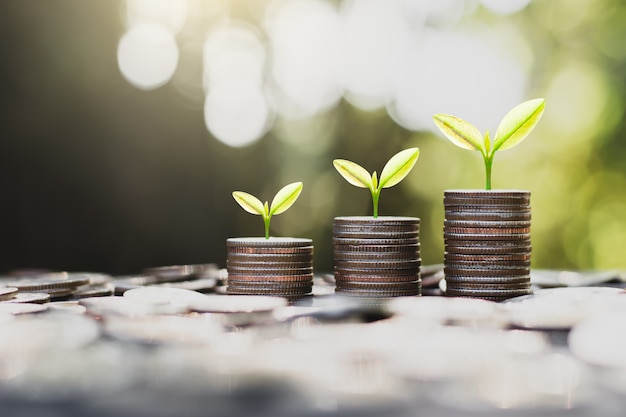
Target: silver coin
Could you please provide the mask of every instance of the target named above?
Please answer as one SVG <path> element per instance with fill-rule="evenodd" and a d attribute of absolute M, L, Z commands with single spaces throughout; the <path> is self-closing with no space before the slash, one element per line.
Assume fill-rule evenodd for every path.
<path fill-rule="evenodd" d="M 7 314 L 18 315 L 25 314 L 38 313 L 44 311 L 48 308 L 46 304 L 24 303 L 0 303 L 0 314 Z"/>
<path fill-rule="evenodd" d="M 18 288 L 12 287 L 0 287 L 0 301 L 8 300 L 14 297 L 14 295 L 18 293 Z"/>
<path fill-rule="evenodd" d="M 14 295 L 11 299 L 4 301 L 0 302 L 1 303 L 39 303 L 39 304 L 48 302 L 50 300 L 50 296 L 48 293 L 30 292 L 21 292 Z"/>
<path fill-rule="evenodd" d="M 186 313 L 190 310 L 187 305 L 183 303 L 176 303 L 154 300 L 138 297 L 130 297 L 110 296 L 108 297 L 93 297 L 80 299 L 79 304 L 85 306 L 88 314 L 100 317 L 112 316 L 141 317 L 157 315 L 173 315 Z"/>
<path fill-rule="evenodd" d="M 246 296 L 224 295 L 206 295 L 203 300 L 195 300 L 190 304 L 190 308 L 194 311 L 201 312 L 224 313 L 242 313 L 263 312 L 272 311 L 277 308 L 287 306 L 286 301 L 276 297 L 262 296 Z"/>

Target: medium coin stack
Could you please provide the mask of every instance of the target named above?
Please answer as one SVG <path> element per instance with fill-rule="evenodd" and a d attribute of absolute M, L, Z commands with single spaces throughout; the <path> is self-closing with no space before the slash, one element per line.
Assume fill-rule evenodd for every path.
<path fill-rule="evenodd" d="M 506 299 L 530 293 L 530 269 L 531 247 L 530 231 L 531 221 L 530 192 L 517 190 L 446 190 L 444 194 L 445 219 L 444 224 L 444 238 L 445 244 L 444 269 L 446 284 L 446 295 L 451 296 L 479 298 L 495 301 L 502 301 Z"/>
<path fill-rule="evenodd" d="M 366 298 L 386 298 L 421 295 L 419 229 L 420 219 L 413 217 L 356 217 L 338 217 L 334 219 L 333 229 L 335 292 L 344 295 Z"/>
<path fill-rule="evenodd" d="M 311 294 L 313 285 L 313 268 L 312 264 L 314 247 L 311 239 L 285 238 L 233 238 L 227 239 L 227 293 L 239 295 L 261 295 L 278 296 L 286 298 L 290 301 L 295 301 Z"/>

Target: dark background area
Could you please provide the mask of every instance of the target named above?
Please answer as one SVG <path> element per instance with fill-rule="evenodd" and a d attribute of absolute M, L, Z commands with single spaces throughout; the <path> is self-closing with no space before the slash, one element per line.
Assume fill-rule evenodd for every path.
<path fill-rule="evenodd" d="M 350 187 L 334 172 L 331 162 L 336 157 L 349 158 L 377 171 L 395 151 L 419 145 L 423 153 L 408 181 L 419 182 L 418 186 L 401 186 L 382 192 L 381 213 L 421 217 L 424 264 L 440 262 L 443 256 L 441 197 L 444 188 L 462 188 L 470 182 L 480 187 L 482 174 L 477 155 L 467 155 L 429 132 L 413 132 L 396 124 L 383 110 L 362 111 L 343 100 L 326 114 L 324 123 L 332 125 L 332 142 L 323 152 L 308 154 L 280 143 L 275 128 L 249 147 L 231 148 L 214 139 L 205 126 L 202 106 L 190 106 L 170 83 L 148 92 L 134 87 L 123 78 L 116 63 L 117 44 L 125 29 L 120 14 L 121 2 L 61 0 L 48 4 L 32 0 L 0 2 L 0 190 L 0 273 L 26 268 L 132 274 L 150 266 L 214 262 L 224 265 L 226 238 L 262 234 L 262 220 L 241 211 L 229 194 L 238 188 L 269 200 L 282 185 L 297 180 L 305 181 L 305 193 L 291 211 L 272 221 L 281 233 L 295 223 L 294 234 L 315 239 L 317 269 L 332 270 L 331 244 L 332 217 L 339 215 L 366 215 L 371 210 L 368 192 Z M 510 22 L 525 28 L 530 38 L 542 45 L 537 60 L 566 45 L 574 53 L 589 57 L 589 50 L 599 53 L 594 62 L 608 74 L 611 112 L 606 119 L 598 119 L 596 131 L 584 133 L 593 144 L 560 152 L 544 146 L 555 133 L 553 120 L 526 148 L 535 158 L 506 159 L 494 169 L 526 170 L 529 175 L 517 177 L 505 185 L 533 190 L 535 267 L 605 268 L 622 266 L 621 255 L 607 258 L 592 253 L 600 240 L 614 247 L 626 242 L 624 181 L 623 102 L 625 63 L 623 6 L 614 6 L 611 13 L 593 13 L 578 31 L 550 31 L 540 25 L 541 9 L 557 8 L 537 0 Z M 613 56 L 600 54 L 597 48 L 580 40 L 586 36 L 612 43 Z M 549 166 L 560 173 L 556 194 L 540 168 Z M 536 81 L 535 95 L 549 95 L 549 88 Z M 560 218 L 554 218 L 554 203 L 564 204 Z M 496 21 L 479 10 L 477 16 L 490 24 Z M 316 181 L 322 179 L 335 184 L 331 190 Z M 552 60 L 537 66 L 552 72 Z M 471 166 L 471 175 L 455 160 Z M 551 118 L 549 96 L 546 118 Z M 550 78 L 540 72 L 539 80 Z M 599 231 L 598 222 L 607 227 Z"/>

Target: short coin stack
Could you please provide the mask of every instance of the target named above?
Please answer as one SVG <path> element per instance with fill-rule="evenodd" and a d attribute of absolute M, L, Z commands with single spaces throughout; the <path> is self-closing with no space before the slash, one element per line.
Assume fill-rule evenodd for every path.
<path fill-rule="evenodd" d="M 334 219 L 333 230 L 334 258 L 334 272 L 336 287 L 336 293 L 364 298 L 386 298 L 402 296 L 413 296 L 421 294 L 419 229 L 420 219 L 413 217 L 356 217 L 338 217 Z"/>
<path fill-rule="evenodd" d="M 273 237 L 268 239 L 262 238 L 233 238 L 227 239 L 227 293 L 241 295 L 259 295 L 278 296 L 286 298 L 290 301 L 295 301 L 311 294 L 313 283 L 313 268 L 312 264 L 314 247 L 311 239 L 285 238 L 277 238 Z"/>
<path fill-rule="evenodd" d="M 531 219 L 530 192 L 517 190 L 449 190 L 444 193 L 445 218 L 444 223 L 444 238 L 445 244 L 444 269 L 446 284 L 446 295 L 451 296 L 470 297 L 498 301 L 530 293 L 530 263 L 531 251 L 530 228 Z"/>

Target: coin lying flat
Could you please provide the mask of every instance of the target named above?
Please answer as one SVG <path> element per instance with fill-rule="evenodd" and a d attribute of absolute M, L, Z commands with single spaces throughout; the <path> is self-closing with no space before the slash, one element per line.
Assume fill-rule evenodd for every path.
<path fill-rule="evenodd" d="M 18 288 L 14 287 L 0 287 L 0 301 L 2 301 L 10 299 L 14 297 L 14 295 L 18 293 Z"/>
<path fill-rule="evenodd" d="M 378 282 L 356 281 L 339 281 L 336 288 L 341 289 L 354 289 L 356 290 L 361 289 L 366 290 L 385 291 L 408 290 L 412 290 L 419 289 L 421 285 L 421 280 L 417 280 L 402 282 Z"/>
<path fill-rule="evenodd" d="M 530 253 L 519 253 L 497 254 L 469 254 L 447 253 L 443 253 L 446 260 L 457 262 L 509 262 L 530 261 Z"/>
<path fill-rule="evenodd" d="M 45 303 L 49 301 L 51 297 L 48 293 L 26 292 L 21 292 L 14 295 L 11 299 L 0 302 L 1 303 Z"/>
<path fill-rule="evenodd" d="M 444 268 L 444 272 L 446 276 L 495 276 L 505 276 L 526 275 L 530 274 L 530 267 L 520 267 L 514 264 L 485 264 L 463 265 L 453 264 L 449 266 L 447 264 Z"/>
<path fill-rule="evenodd" d="M 382 290 L 343 288 L 336 288 L 335 292 L 342 295 L 353 296 L 367 298 L 389 298 L 409 296 L 416 296 L 421 294 L 421 286 L 414 289 L 404 290 Z"/>
<path fill-rule="evenodd" d="M 515 197 L 521 195 L 526 196 L 530 196 L 530 191 L 526 190 L 512 189 L 494 189 L 490 190 L 478 189 L 449 189 L 444 191 L 444 195 L 448 196 L 461 197 L 466 196 L 470 197 L 483 198 L 490 198 L 494 196 L 505 198 L 508 197 Z"/>
<path fill-rule="evenodd" d="M 48 308 L 46 304 L 26 303 L 0 303 L 0 314 L 9 314 L 16 315 L 38 313 L 44 311 Z"/>
<path fill-rule="evenodd" d="M 174 302 L 186 305 L 192 301 L 205 299 L 206 295 L 193 291 L 178 288 L 158 287 L 151 287 L 146 287 L 136 288 L 125 292 L 123 297 L 127 298 L 144 300 L 157 303 L 161 302 L 165 303 Z"/>
<path fill-rule="evenodd" d="M 446 276 L 445 279 L 448 286 L 462 287 L 468 284 L 472 285 L 491 284 L 500 284 L 523 283 L 530 285 L 530 275 L 521 275 L 519 276 L 490 276 L 486 277 L 464 276 Z"/>
<path fill-rule="evenodd" d="M 449 254 L 484 255 L 497 255 L 520 254 L 524 254 L 531 255 L 532 247 L 528 242 L 511 244 L 506 244 L 506 242 L 499 242 L 495 244 L 491 244 L 475 245 L 466 243 L 452 244 L 447 244 L 445 247 L 445 251 Z"/>
<path fill-rule="evenodd" d="M 312 251 L 305 251 L 301 253 L 246 253 L 232 252 L 228 253 L 228 257 L 227 262 L 236 263 L 244 262 L 249 263 L 253 262 L 258 263 L 271 263 L 312 262 L 313 256 Z"/>
<path fill-rule="evenodd" d="M 380 234 L 384 233 L 389 234 L 419 234 L 419 223 L 414 224 L 396 225 L 378 225 L 374 224 L 370 225 L 365 224 L 355 225 L 344 225 L 335 223 L 333 226 L 333 235 L 340 234 L 365 233 Z"/>
<path fill-rule="evenodd" d="M 395 244 L 387 245 L 368 243 L 362 244 L 339 244 L 337 243 L 334 245 L 335 253 L 343 252 L 347 252 L 360 253 L 358 252 L 373 253 L 419 253 L 420 249 L 420 244 L 399 245 Z"/>
<path fill-rule="evenodd" d="M 252 297 L 227 295 L 223 296 L 213 295 L 207 295 L 203 300 L 194 300 L 190 305 L 191 311 L 201 312 L 224 313 L 242 313 L 265 312 L 270 312 L 277 308 L 287 306 L 285 301 L 275 297 L 253 296 Z"/>
<path fill-rule="evenodd" d="M 189 310 L 187 304 L 179 302 L 172 302 L 154 299 L 143 299 L 140 297 L 130 297 L 110 296 L 108 297 L 95 297 L 83 298 L 78 301 L 79 305 L 86 307 L 88 314 L 100 317 L 114 316 L 137 317 L 160 315 L 167 315 L 187 313 Z"/>
<path fill-rule="evenodd" d="M 188 281 L 168 282 L 153 285 L 159 287 L 176 288 L 195 291 L 202 293 L 210 292 L 214 290 L 218 283 L 217 279 L 213 277 L 207 278 L 200 278 Z"/>
<path fill-rule="evenodd" d="M 364 262 L 379 262 L 390 261 L 395 262 L 420 260 L 420 255 L 418 251 L 396 252 L 374 252 L 338 251 L 334 251 L 334 258 L 335 262 L 347 261 Z"/>
<path fill-rule="evenodd" d="M 378 239 L 376 240 L 385 239 L 417 239 L 418 234 L 415 232 L 369 232 L 359 231 L 351 232 L 340 231 L 332 233 L 334 237 L 340 239 Z"/>
<path fill-rule="evenodd" d="M 106 296 L 113 295 L 113 286 L 109 285 L 88 285 L 79 287 L 71 294 L 74 299 L 89 297 Z"/>
<path fill-rule="evenodd" d="M 265 248 L 263 247 L 282 248 L 307 247 L 312 247 L 312 240 L 303 238 L 290 238 L 272 237 L 268 239 L 260 237 L 249 237 L 245 238 L 231 238 L 227 239 L 227 248 L 240 247 L 256 247 Z"/>
<path fill-rule="evenodd" d="M 335 225 L 364 225 L 368 226 L 379 225 L 377 226 L 386 225 L 394 226 L 397 225 L 412 225 L 420 223 L 420 219 L 415 217 L 385 216 L 379 216 L 376 218 L 369 216 L 345 216 L 343 217 L 335 217 L 333 223 Z"/>
<path fill-rule="evenodd" d="M 453 208 L 449 208 L 445 210 L 445 220 L 452 221 L 477 221 L 481 222 L 486 221 L 531 221 L 531 209 L 511 211 L 502 212 L 490 210 L 486 212 L 483 210 L 477 210 L 469 211 L 457 210 Z"/>
<path fill-rule="evenodd" d="M 254 281 L 230 279 L 228 281 L 228 287 L 231 288 L 238 287 L 257 288 L 261 289 L 265 288 L 272 289 L 291 289 L 295 290 L 308 289 L 309 292 L 313 284 L 313 280 L 303 281 L 267 281 L 269 280 L 261 281 Z"/>
<path fill-rule="evenodd" d="M 383 283 L 403 283 L 415 281 L 415 280 L 420 278 L 420 275 L 416 273 L 404 275 L 390 276 L 381 276 L 380 274 L 366 275 L 360 275 L 350 274 L 344 275 L 340 273 L 336 273 L 333 275 L 335 279 L 335 284 L 340 283 L 360 282 Z"/>
<path fill-rule="evenodd" d="M 256 267 L 252 266 L 248 267 L 238 266 L 229 266 L 228 269 L 229 276 L 234 274 L 251 275 L 263 275 L 267 276 L 278 275 L 309 275 L 313 273 L 313 266 L 303 267 L 282 268 L 278 269 L 270 267 Z"/>
<path fill-rule="evenodd" d="M 341 268 L 373 269 L 418 269 L 421 265 L 421 259 L 410 259 L 404 260 L 386 259 L 364 260 L 339 260 L 335 259 L 335 266 Z"/>
<path fill-rule="evenodd" d="M 477 289 L 473 288 L 469 289 L 461 288 L 449 288 L 449 286 L 446 290 L 446 296 L 468 296 L 481 297 L 485 296 L 496 297 L 508 297 L 510 298 L 530 294 L 531 292 L 530 288 L 508 289 Z"/>
<path fill-rule="evenodd" d="M 461 242 L 465 243 L 469 242 L 484 241 L 496 242 L 497 241 L 509 241 L 522 242 L 530 240 L 530 233 L 489 234 L 487 233 L 456 233 L 444 231 L 444 241 Z"/>
<path fill-rule="evenodd" d="M 8 280 L 5 284 L 8 286 L 15 287 L 22 291 L 44 291 L 76 288 L 76 287 L 90 283 L 88 275 L 79 274 L 57 273 L 50 273 L 36 276 Z"/>
<path fill-rule="evenodd" d="M 530 282 L 528 281 L 521 280 L 497 282 L 484 282 L 454 281 L 446 279 L 447 287 L 448 290 L 454 290 L 458 289 L 465 290 L 500 290 L 523 289 L 530 289 Z"/>
<path fill-rule="evenodd" d="M 304 254 L 308 255 L 313 253 L 314 249 L 314 246 L 292 247 L 285 247 L 259 246 L 250 247 L 242 246 L 233 246 L 227 248 L 228 255 L 235 254 L 267 254 L 278 255 L 285 254 L 289 255 L 294 254 L 302 255 Z"/>
<path fill-rule="evenodd" d="M 237 274 L 233 273 L 229 275 L 228 280 L 236 280 L 252 282 L 257 281 L 288 282 L 312 282 L 314 276 L 312 273 L 308 274 L 298 275 L 282 275 L 242 274 Z"/>

